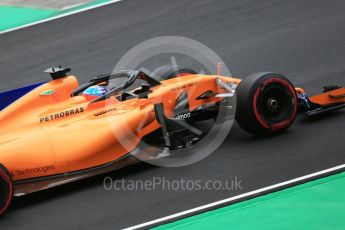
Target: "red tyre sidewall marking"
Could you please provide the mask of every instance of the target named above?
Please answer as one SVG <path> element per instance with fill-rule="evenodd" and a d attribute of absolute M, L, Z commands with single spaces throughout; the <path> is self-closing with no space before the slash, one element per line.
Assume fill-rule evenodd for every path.
<path fill-rule="evenodd" d="M 9 193 L 4 206 L 1 210 L 0 208 L 0 215 L 6 210 L 10 203 L 12 195 L 11 195 L 13 191 L 13 188 L 10 177 L 4 172 L 1 169 L 0 172 L 0 177 L 4 179 L 7 183 L 9 187 Z M 2 192 L 1 190 L 0 192 Z"/>
<path fill-rule="evenodd" d="M 178 74 L 175 76 L 173 77 L 180 77 L 188 75 L 191 75 L 191 73 L 182 73 Z"/>
<path fill-rule="evenodd" d="M 279 78 L 272 78 L 265 81 L 264 82 L 257 90 L 254 96 L 253 105 L 255 115 L 260 124 L 267 129 L 270 129 L 274 131 L 277 130 L 284 128 L 290 125 L 291 123 L 294 119 L 297 113 L 297 97 L 294 89 L 289 82 Z M 292 116 L 284 121 L 281 122 L 273 125 L 270 125 L 265 122 L 260 115 L 257 108 L 257 100 L 263 88 L 269 84 L 276 82 L 277 82 L 282 84 L 288 88 L 293 95 L 294 97 L 294 110 Z"/>

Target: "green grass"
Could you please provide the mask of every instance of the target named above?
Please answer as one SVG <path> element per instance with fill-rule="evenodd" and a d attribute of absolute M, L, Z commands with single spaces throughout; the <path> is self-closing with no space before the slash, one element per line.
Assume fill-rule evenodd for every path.
<path fill-rule="evenodd" d="M 43 9 L 39 8 L 22 7 L 2 6 L 0 1 L 0 31 L 3 31 L 21 26 L 41 20 L 45 19 L 65 13 L 71 12 L 82 9 L 88 7 L 108 2 L 111 0 L 94 0 L 94 1 L 66 10 Z"/>
<path fill-rule="evenodd" d="M 228 229 L 237 229 L 235 230 L 248 229 L 266 230 L 275 229 L 302 229 L 318 229 L 322 230 L 327 229 L 345 229 L 345 191 L 345 173 L 341 173 L 333 176 L 328 177 L 290 188 L 277 192 L 215 210 L 154 228 L 158 230 L 169 229 L 179 230 Z"/>
<path fill-rule="evenodd" d="M 9 29 L 27 24 L 50 17 L 54 16 L 59 12 L 58 10 L 44 9 L 29 8 L 4 6 L 0 6 L 0 31 L 6 30 Z"/>

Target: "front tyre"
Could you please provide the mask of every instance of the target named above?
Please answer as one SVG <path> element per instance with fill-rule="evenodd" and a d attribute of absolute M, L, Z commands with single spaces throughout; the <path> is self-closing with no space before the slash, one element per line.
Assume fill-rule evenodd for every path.
<path fill-rule="evenodd" d="M 13 185 L 11 177 L 8 171 L 4 166 L 0 164 L 0 216 L 4 214 L 7 210 L 11 203 L 13 196 Z"/>
<path fill-rule="evenodd" d="M 295 120 L 297 112 L 297 94 L 293 85 L 286 77 L 280 74 L 272 73 L 256 73 L 249 76 L 240 83 L 236 91 L 237 97 L 237 102 L 236 119 L 238 123 L 245 131 L 258 136 L 264 136 L 277 134 L 289 128 Z"/>

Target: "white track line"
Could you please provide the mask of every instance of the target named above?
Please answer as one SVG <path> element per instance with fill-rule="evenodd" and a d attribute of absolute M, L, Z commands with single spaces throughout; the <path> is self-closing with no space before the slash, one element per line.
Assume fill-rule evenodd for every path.
<path fill-rule="evenodd" d="M 79 10 L 73 11 L 66 13 L 58 15 L 54 17 L 49 18 L 38 21 L 13 28 L 7 30 L 1 31 L 0 30 L 0 35 L 3 34 L 18 30 L 36 25 L 47 22 L 51 21 L 68 16 L 76 14 L 100 7 L 118 2 L 122 1 L 124 0 L 112 0 L 107 2 L 95 5 L 90 6 Z"/>
<path fill-rule="evenodd" d="M 283 182 L 273 185 L 256 190 L 246 193 L 225 199 L 215 202 L 198 207 L 178 213 L 161 218 L 144 223 L 124 229 L 125 230 L 133 230 L 143 228 L 178 218 L 208 209 L 214 207 L 234 201 L 255 195 L 282 187 L 303 181 L 309 179 L 340 170 L 345 168 L 345 164 L 338 166 L 321 171 L 310 174 L 297 178 Z"/>

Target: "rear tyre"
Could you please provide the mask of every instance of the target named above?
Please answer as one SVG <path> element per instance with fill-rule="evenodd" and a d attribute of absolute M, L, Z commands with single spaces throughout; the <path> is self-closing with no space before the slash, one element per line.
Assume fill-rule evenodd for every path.
<path fill-rule="evenodd" d="M 7 210 L 11 203 L 13 196 L 13 185 L 11 177 L 8 171 L 4 166 L 0 164 L 0 216 L 4 214 Z"/>
<path fill-rule="evenodd" d="M 151 77 L 158 81 L 166 80 L 190 74 L 195 74 L 197 73 L 193 70 L 187 68 L 181 67 L 176 67 L 168 65 L 164 65 L 166 66 L 162 66 L 154 71 L 152 75 L 154 75 Z"/>
<path fill-rule="evenodd" d="M 237 102 L 236 119 L 238 123 L 245 131 L 258 136 L 266 136 L 280 133 L 288 129 L 294 121 L 296 117 L 298 104 L 297 99 L 297 94 L 293 85 L 286 77 L 280 74 L 272 73 L 256 73 L 249 76 L 240 83 L 236 91 L 237 97 Z"/>

